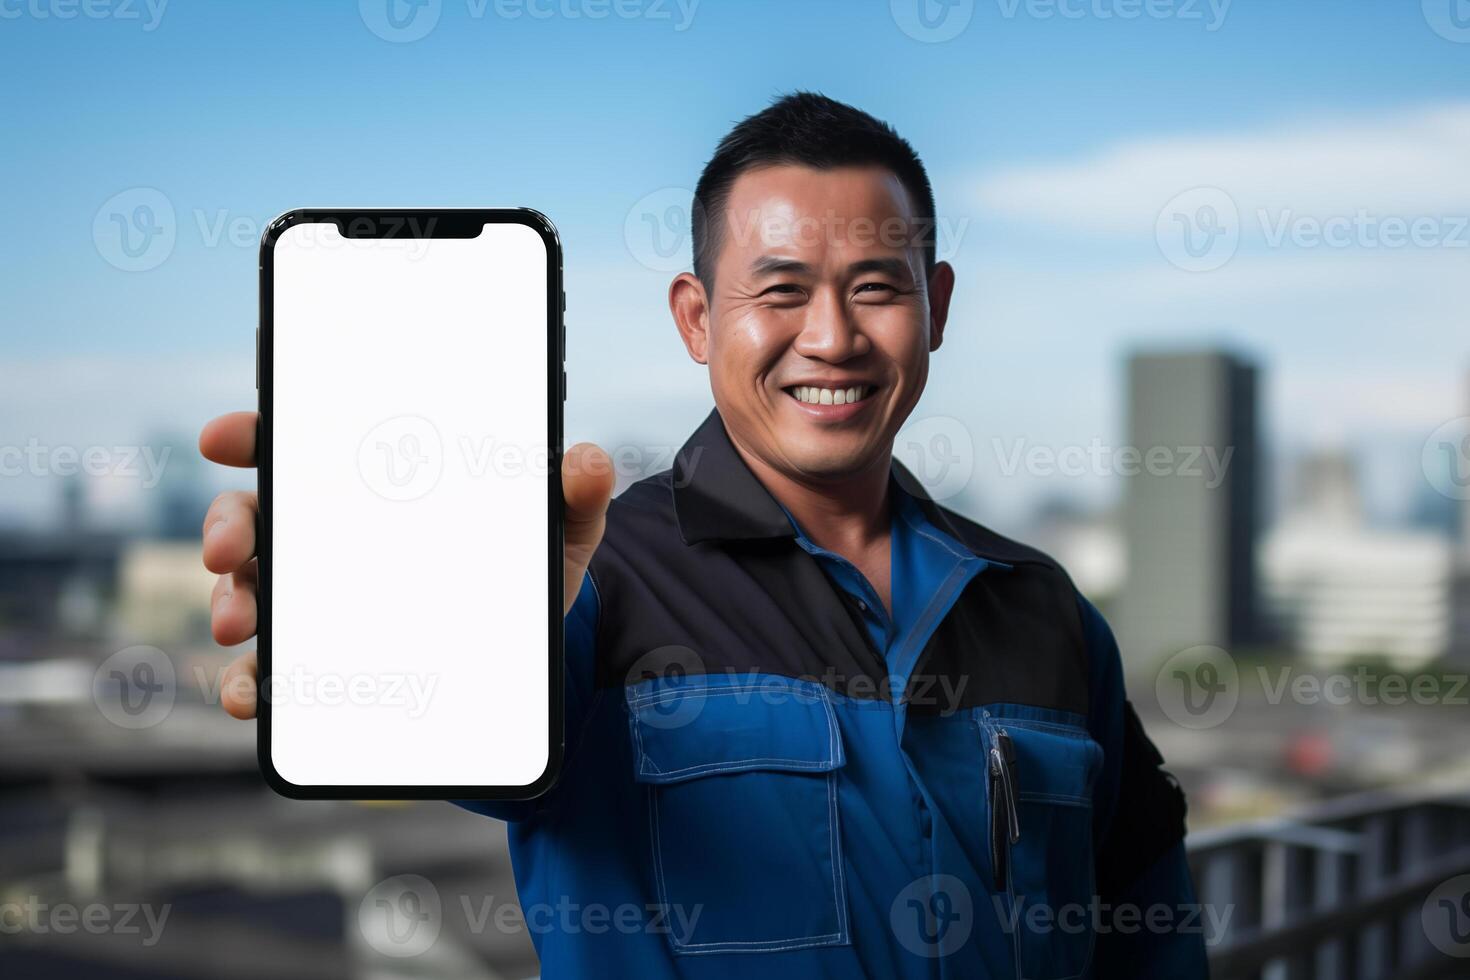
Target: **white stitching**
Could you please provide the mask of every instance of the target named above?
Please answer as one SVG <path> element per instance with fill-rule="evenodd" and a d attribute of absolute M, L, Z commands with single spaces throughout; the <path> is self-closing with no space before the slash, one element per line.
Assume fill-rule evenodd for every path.
<path fill-rule="evenodd" d="M 729 941 L 706 943 L 682 943 L 671 933 L 669 938 L 672 948 L 681 955 L 698 955 L 725 951 L 738 952 L 774 952 L 846 943 L 848 933 L 848 911 L 845 899 L 845 873 L 840 846 L 840 824 L 835 772 L 839 736 L 835 712 L 824 688 L 818 688 L 829 731 L 828 758 L 820 762 L 789 760 L 747 760 L 743 763 L 732 763 L 709 771 L 728 771 L 735 766 L 756 763 L 787 762 L 804 768 L 827 767 L 827 785 L 829 844 L 829 860 L 831 864 L 834 902 L 833 910 L 837 917 L 838 931 L 830 934 L 769 940 Z M 662 847 L 660 825 L 658 818 L 658 797 L 665 789 L 661 783 L 648 785 L 650 828 L 653 839 L 655 871 L 659 901 L 666 910 L 670 907 L 661 854 Z M 634 711 L 634 728 L 638 731 L 640 756 L 651 765 L 641 746 L 641 724 Z M 672 775 L 702 768 L 697 766 L 659 774 Z"/>
<path fill-rule="evenodd" d="M 1090 799 L 1083 797 L 1061 794 L 1051 794 L 1039 792 L 1018 792 L 1018 798 L 1019 802 L 1030 802 L 1057 805 L 1075 806 L 1089 808 L 1093 805 Z"/>
<path fill-rule="evenodd" d="M 985 561 L 986 560 L 971 552 L 957 550 L 948 543 L 912 521 L 907 514 L 902 514 L 903 518 L 910 528 L 920 535 L 934 541 L 955 557 L 962 559 Z"/>
<path fill-rule="evenodd" d="M 1059 723 L 991 715 L 987 709 L 982 709 L 980 723 L 987 733 L 992 729 L 1002 726 L 1063 736 L 1079 742 L 1095 744 L 1087 730 Z M 1092 799 L 1065 795 L 1031 792 L 1019 792 L 1017 800 L 1045 805 L 1074 807 L 1080 809 L 1092 809 Z M 1088 929 L 1088 950 L 1079 972 L 1063 977 L 1049 977 L 1044 980 L 1074 980 L 1087 975 L 1095 952 L 1096 930 Z M 1012 936 L 1012 948 L 1017 978 L 1028 980 L 1024 971 L 1022 951 L 1022 930 L 1016 930 Z M 1088 894 L 1096 895 L 1095 866 L 1096 852 L 1088 834 Z M 1006 896 L 1014 907 L 1015 888 L 1012 876 L 1015 867 L 1014 854 L 1007 863 Z M 986 797 L 987 807 L 994 807 L 987 783 Z M 1088 776 L 1088 785 L 1092 786 L 1092 777 Z"/>
<path fill-rule="evenodd" d="M 743 771 L 763 766 L 780 765 L 784 768 L 817 771 L 826 771 L 834 766 L 831 760 L 801 760 L 770 758 L 752 758 L 748 759 L 698 764 L 680 769 L 650 773 L 645 772 L 640 774 L 666 777 L 696 773 L 714 773 L 732 771 Z M 651 760 L 646 760 L 652 765 Z"/>
<path fill-rule="evenodd" d="M 658 817 L 658 800 L 655 786 L 649 786 L 647 790 L 655 870 L 656 884 L 660 904 L 668 915 L 669 905 L 665 883 L 661 855 L 661 838 Z"/>
<path fill-rule="evenodd" d="M 837 734 L 835 716 L 824 687 L 817 686 L 811 704 L 821 705 L 825 713 L 829 731 L 828 753 L 825 759 L 820 760 L 761 757 L 697 764 L 679 769 L 663 771 L 643 746 L 641 708 L 651 703 L 659 695 L 665 695 L 657 703 L 683 697 L 689 692 L 659 692 L 628 702 L 633 716 L 635 742 L 640 762 L 638 774 L 668 776 L 742 771 L 764 765 L 782 765 L 792 769 L 823 771 L 837 766 Z M 763 684 L 712 690 L 703 687 L 699 696 L 709 697 L 746 693 L 771 686 Z"/>
<path fill-rule="evenodd" d="M 699 686 L 680 691 L 654 689 L 650 694 L 627 698 L 630 708 L 638 709 L 650 704 L 656 704 L 691 697 L 714 697 L 750 693 L 763 690 L 788 691 L 795 697 L 805 696 L 806 700 L 797 703 L 816 704 L 820 702 L 824 688 L 818 685 L 800 686 L 793 684 L 789 686 L 764 682 L 760 683 L 721 687 Z"/>

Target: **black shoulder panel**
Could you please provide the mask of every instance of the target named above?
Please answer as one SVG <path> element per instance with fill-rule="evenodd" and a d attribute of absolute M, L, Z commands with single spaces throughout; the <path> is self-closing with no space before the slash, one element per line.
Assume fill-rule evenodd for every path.
<path fill-rule="evenodd" d="M 693 674 L 760 673 L 818 679 L 841 692 L 871 690 L 882 663 L 815 560 L 795 545 L 792 536 L 684 543 L 674 514 L 671 473 L 663 473 L 635 484 L 610 505 L 605 539 L 593 558 L 592 571 L 602 605 L 598 642 L 598 686 L 617 687 L 677 671 Z"/>
<path fill-rule="evenodd" d="M 1187 806 L 1183 791 L 1172 774 L 1162 768 L 1164 760 L 1147 735 L 1131 703 L 1125 703 L 1123 753 L 1118 794 L 1119 805 L 1112 822 L 1108 838 L 1100 845 L 1097 869 L 1098 894 L 1106 900 L 1119 899 L 1130 885 L 1185 837 Z"/>
<path fill-rule="evenodd" d="M 936 505 L 927 504 L 928 516 L 978 555 L 1010 567 L 992 567 L 974 579 L 959 602 L 929 640 L 919 672 L 951 677 L 966 684 L 957 702 L 962 709 L 1000 701 L 1088 713 L 1088 674 L 1081 618 L 1073 584 L 1060 565 L 1040 551 L 1003 536 Z"/>
<path fill-rule="evenodd" d="M 665 472 L 633 485 L 610 505 L 606 535 L 593 560 L 592 572 L 602 607 L 599 623 L 597 683 L 615 688 L 670 673 L 759 673 L 808 678 L 855 698 L 890 697 L 887 665 L 844 595 L 790 535 L 684 541 L 674 506 L 674 475 Z M 1070 580 L 1057 564 L 1043 554 L 924 502 L 929 517 L 976 553 L 996 563 L 975 578 L 928 642 L 904 693 L 914 714 L 939 713 L 1003 701 L 1086 713 L 1087 674 L 1080 616 Z"/>

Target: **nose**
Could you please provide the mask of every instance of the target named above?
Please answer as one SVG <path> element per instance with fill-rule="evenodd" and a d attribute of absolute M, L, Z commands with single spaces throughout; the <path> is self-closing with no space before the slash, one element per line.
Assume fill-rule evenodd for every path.
<path fill-rule="evenodd" d="M 863 355 L 871 349 L 871 341 L 860 329 L 834 289 L 825 288 L 817 291 L 805 308 L 806 314 L 801 330 L 793 347 L 800 356 L 836 364 Z"/>

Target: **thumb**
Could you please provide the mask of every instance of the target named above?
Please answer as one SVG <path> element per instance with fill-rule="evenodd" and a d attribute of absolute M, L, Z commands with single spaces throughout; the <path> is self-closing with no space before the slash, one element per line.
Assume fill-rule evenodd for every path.
<path fill-rule="evenodd" d="M 562 464 L 562 478 L 564 502 L 564 581 L 565 611 L 569 611 L 577 596 L 583 577 L 604 532 L 606 512 L 612 495 L 614 480 L 612 461 L 602 449 L 591 443 L 578 443 L 565 452 Z"/>

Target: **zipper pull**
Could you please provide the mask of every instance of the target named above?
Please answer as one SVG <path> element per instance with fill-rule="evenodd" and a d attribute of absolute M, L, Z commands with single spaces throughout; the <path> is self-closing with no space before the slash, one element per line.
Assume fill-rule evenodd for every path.
<path fill-rule="evenodd" d="M 1018 794 L 1015 781 L 1016 755 L 1013 740 L 1004 728 L 997 728 L 992 738 L 992 765 L 1001 783 L 1006 810 L 1008 839 L 1012 845 L 1020 841 L 1021 829 L 1017 805 Z"/>
<path fill-rule="evenodd" d="M 988 758 L 990 798 L 990 845 L 995 888 L 999 892 L 1007 887 L 1010 846 L 1019 842 L 1021 831 L 1017 803 L 1018 799 L 1015 780 L 1016 755 L 1013 741 L 1004 728 L 992 728 Z"/>
<path fill-rule="evenodd" d="M 1006 807 L 1000 798 L 1004 793 L 997 749 L 992 747 L 988 754 L 989 796 L 990 800 L 989 815 L 989 843 L 994 887 L 997 892 L 1004 891 L 1007 885 L 1009 848 L 1007 842 L 1009 832 Z"/>

